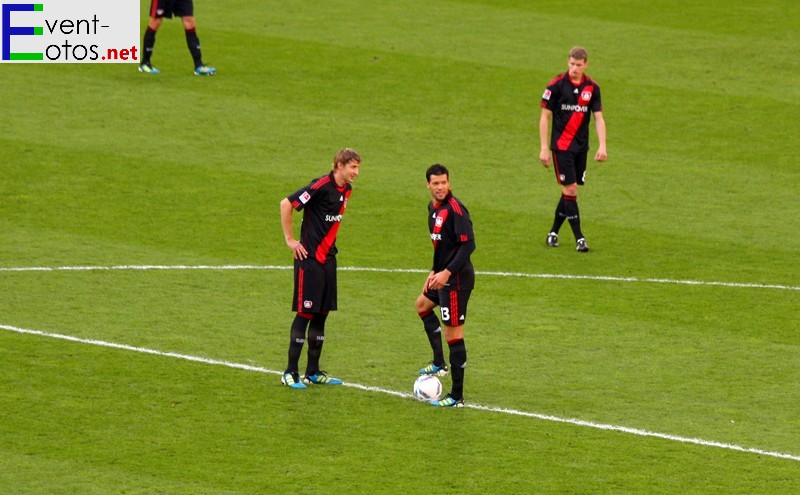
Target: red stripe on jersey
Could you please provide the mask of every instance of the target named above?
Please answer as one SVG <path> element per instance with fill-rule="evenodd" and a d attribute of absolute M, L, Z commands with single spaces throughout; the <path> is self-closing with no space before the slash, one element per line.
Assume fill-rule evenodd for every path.
<path fill-rule="evenodd" d="M 463 217 L 463 213 L 459 204 L 455 199 L 451 196 L 448 202 L 453 210 L 454 210 L 454 212 Z"/>
<path fill-rule="evenodd" d="M 321 264 L 325 263 L 327 256 L 335 242 L 339 227 L 340 227 L 341 221 L 334 223 L 331 228 L 323 238 L 316 250 L 316 260 Z M 352 191 L 352 189 L 346 192 L 338 215 L 343 215 L 345 210 L 348 199 Z"/>
<path fill-rule="evenodd" d="M 580 112 L 574 112 L 570 118 L 561 135 L 557 141 L 557 148 L 562 151 L 568 150 L 570 145 L 573 140 L 585 117 L 585 114 Z"/>
<path fill-rule="evenodd" d="M 151 17 L 156 17 L 156 13 L 158 9 L 159 0 L 153 0 L 151 6 L 150 18 Z"/>
<path fill-rule="evenodd" d="M 325 176 L 320 179 L 309 188 L 312 189 L 319 189 L 325 185 L 329 183 L 330 183 L 331 179 L 330 175 L 326 176 Z"/>
<path fill-rule="evenodd" d="M 458 312 L 458 293 L 454 290 L 450 290 L 450 326 L 453 327 L 458 326 L 459 319 Z"/>
<path fill-rule="evenodd" d="M 567 75 L 567 73 L 562 73 L 555 77 L 549 82 L 547 86 L 549 87 L 554 85 L 565 78 Z"/>
<path fill-rule="evenodd" d="M 304 275 L 304 271 L 301 267 L 298 270 L 298 283 L 297 281 L 298 289 L 298 295 L 296 303 L 297 312 L 301 312 L 303 308 L 303 303 L 302 305 L 303 299 Z"/>
<path fill-rule="evenodd" d="M 570 118 L 557 142 L 558 149 L 562 151 L 568 150 L 570 145 L 584 120 L 588 114 L 588 108 L 586 112 L 573 112 Z M 581 91 L 578 101 L 578 105 L 583 106 L 587 106 L 591 98 L 594 88 L 592 84 L 587 84 Z M 589 98 L 584 98 L 585 93 L 589 93 Z"/>

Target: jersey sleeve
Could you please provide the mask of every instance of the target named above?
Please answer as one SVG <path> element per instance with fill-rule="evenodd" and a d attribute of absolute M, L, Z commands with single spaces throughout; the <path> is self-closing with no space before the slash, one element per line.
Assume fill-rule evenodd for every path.
<path fill-rule="evenodd" d="M 593 113 L 602 111 L 602 102 L 601 98 L 600 87 L 595 83 L 594 87 L 591 104 L 590 105 L 590 111 Z"/>
<path fill-rule="evenodd" d="M 459 243 L 466 243 L 474 240 L 473 226 L 468 213 L 465 208 L 462 214 L 453 214 L 453 226 L 455 234 Z"/>
<path fill-rule="evenodd" d="M 301 188 L 287 196 L 287 198 L 291 203 L 293 208 L 298 211 L 303 210 L 307 204 L 311 201 L 318 189 L 313 188 L 314 184 L 320 179 L 316 179 L 311 181 L 308 185 Z"/>
<path fill-rule="evenodd" d="M 558 82 L 559 78 L 555 78 L 548 84 L 543 93 L 541 99 L 541 107 L 553 111 L 555 107 L 556 103 L 559 99 L 559 86 Z"/>

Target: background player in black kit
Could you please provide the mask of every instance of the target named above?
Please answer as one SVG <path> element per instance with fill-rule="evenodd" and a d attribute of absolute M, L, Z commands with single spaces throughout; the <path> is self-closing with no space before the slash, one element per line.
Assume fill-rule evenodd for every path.
<path fill-rule="evenodd" d="M 558 232 L 564 221 L 568 220 L 576 240 L 576 250 L 586 253 L 589 249 L 581 229 L 577 197 L 578 185 L 584 184 L 589 143 L 589 122 L 593 113 L 599 146 L 594 158 L 597 162 L 607 160 L 606 143 L 606 128 L 603 116 L 600 89 L 597 83 L 583 73 L 588 64 L 588 55 L 583 47 L 575 47 L 569 52 L 568 71 L 554 78 L 548 85 L 541 99 L 542 110 L 539 124 L 540 138 L 540 161 L 546 168 L 553 162 L 558 183 L 562 186 L 562 195 L 556 208 L 554 222 L 546 240 L 547 246 L 558 247 Z M 552 118 L 552 135 L 548 138 Z"/>
<path fill-rule="evenodd" d="M 308 185 L 287 196 L 280 203 L 282 227 L 286 242 L 294 256 L 294 287 L 292 308 L 297 313 L 291 325 L 287 367 L 281 379 L 282 383 L 292 388 L 303 389 L 309 384 L 342 385 L 341 380 L 329 376 L 318 368 L 324 340 L 325 322 L 329 312 L 337 309 L 336 236 L 352 190 L 351 183 L 358 175 L 361 158 L 356 151 L 345 147 L 336 154 L 331 172 L 314 180 Z M 308 331 L 308 345 L 306 373 L 301 382 L 298 363 Z M 294 210 L 303 211 L 300 241 L 294 238 L 292 223 Z"/>
<path fill-rule="evenodd" d="M 430 234 L 434 249 L 433 265 L 415 305 L 418 314 L 421 318 L 433 352 L 433 363 L 418 371 L 422 375 L 445 375 L 448 371 L 443 354 L 440 321 L 433 311 L 439 305 L 445 330 L 445 338 L 449 346 L 450 368 L 452 375 L 452 392 L 431 404 L 442 407 L 463 407 L 463 382 L 467 356 L 463 330 L 467 315 L 467 306 L 474 284 L 475 273 L 470 257 L 475 248 L 473 228 L 468 209 L 450 192 L 449 171 L 444 165 L 434 164 L 426 170 L 427 187 L 430 191 L 432 200 L 428 206 L 428 221 Z"/>
<path fill-rule="evenodd" d="M 193 0 L 152 0 L 149 12 L 150 17 L 146 31 L 143 38 L 142 55 L 139 71 L 151 74 L 157 74 L 161 72 L 152 66 L 151 60 L 156 38 L 156 33 L 163 22 L 163 18 L 172 18 L 173 15 L 181 18 L 185 33 L 187 45 L 193 60 L 194 74 L 203 76 L 216 75 L 216 68 L 205 65 L 202 60 L 200 43 L 196 33 L 196 23 L 194 15 Z"/>

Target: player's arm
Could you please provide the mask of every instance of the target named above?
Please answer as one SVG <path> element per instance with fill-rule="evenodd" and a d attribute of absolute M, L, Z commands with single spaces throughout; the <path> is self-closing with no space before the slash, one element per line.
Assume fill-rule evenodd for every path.
<path fill-rule="evenodd" d="M 437 290 L 447 286 L 452 273 L 456 273 L 460 271 L 469 259 L 471 254 L 475 249 L 475 244 L 474 239 L 470 238 L 467 241 L 460 243 L 452 259 L 446 268 L 439 272 L 434 274 L 429 281 L 429 287 L 435 290 Z"/>
<path fill-rule="evenodd" d="M 456 273 L 462 269 L 469 259 L 476 246 L 475 245 L 474 239 L 470 238 L 467 241 L 460 243 L 455 255 L 445 269 L 451 273 Z"/>
<path fill-rule="evenodd" d="M 539 122 L 540 150 L 539 158 L 543 166 L 548 167 L 552 162 L 552 158 L 549 146 L 549 137 L 550 125 L 552 118 L 552 111 L 543 106 Z"/>
<path fill-rule="evenodd" d="M 288 198 L 284 198 L 280 203 L 281 219 L 282 228 L 287 246 L 292 250 L 295 259 L 305 259 L 308 254 L 304 246 L 298 241 L 294 239 L 292 221 L 294 208 Z"/>
<path fill-rule="evenodd" d="M 606 144 L 606 127 L 602 112 L 601 110 L 593 113 L 598 141 L 599 143 L 597 151 L 594 158 L 595 161 L 606 161 L 607 157 Z"/>

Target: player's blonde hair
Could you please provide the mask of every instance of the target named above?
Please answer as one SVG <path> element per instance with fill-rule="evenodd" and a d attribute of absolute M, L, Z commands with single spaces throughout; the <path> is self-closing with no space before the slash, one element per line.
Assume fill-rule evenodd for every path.
<path fill-rule="evenodd" d="M 585 48 L 580 46 L 576 46 L 571 49 L 569 53 L 569 57 L 578 60 L 588 61 L 588 54 Z"/>
<path fill-rule="evenodd" d="M 344 148 L 339 151 L 335 155 L 332 167 L 334 169 L 336 169 L 338 164 L 346 165 L 352 161 L 359 163 L 361 162 L 361 158 L 359 154 L 354 150 L 350 148 Z"/>

